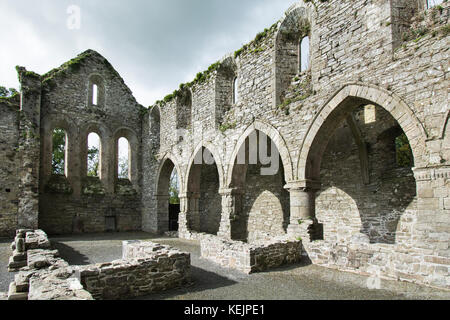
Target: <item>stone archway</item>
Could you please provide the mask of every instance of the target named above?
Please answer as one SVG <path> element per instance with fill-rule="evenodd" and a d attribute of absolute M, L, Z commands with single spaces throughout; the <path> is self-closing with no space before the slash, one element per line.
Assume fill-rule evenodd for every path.
<path fill-rule="evenodd" d="M 342 193 L 341 198 L 349 198 L 349 210 L 358 213 L 355 217 L 364 220 L 362 206 L 357 205 L 361 203 L 375 205 L 379 202 L 375 201 L 380 187 L 370 186 L 369 175 L 368 161 L 373 161 L 373 155 L 368 156 L 367 144 L 362 137 L 352 113 L 359 108 L 366 105 L 373 105 L 389 117 L 395 125 L 383 135 L 391 135 L 394 129 L 405 134 L 408 139 L 414 158 L 415 166 L 422 166 L 427 162 L 425 141 L 427 137 L 423 126 L 408 106 L 396 96 L 384 90 L 375 87 L 356 84 L 350 84 L 345 86 L 329 100 L 316 116 L 308 131 L 303 143 L 298 164 L 298 182 L 292 186 L 291 195 L 297 198 L 293 200 L 295 217 L 294 221 L 299 219 L 310 221 L 301 227 L 292 222 L 290 226 L 290 234 L 300 234 L 306 239 L 311 239 L 316 227 L 321 226 L 317 223 L 316 214 L 316 192 L 321 189 L 321 179 L 323 175 L 322 164 L 325 152 L 329 146 L 330 141 L 334 136 L 337 129 L 345 122 L 347 123 L 347 132 L 351 133 L 355 140 L 360 159 L 355 165 L 358 169 L 351 170 L 344 176 L 348 181 L 355 171 L 359 171 L 363 174 L 353 182 L 339 183 L 335 179 L 325 185 L 335 187 L 334 193 Z M 412 178 L 413 190 L 408 189 L 408 201 L 399 205 L 399 210 L 396 214 L 396 220 L 406 210 L 410 209 L 409 204 L 414 200 L 416 188 L 412 172 L 410 169 L 410 182 Z M 368 185 L 365 199 L 361 200 L 360 189 L 365 189 L 364 185 Z M 349 183 L 361 184 L 354 193 L 354 188 L 348 188 Z M 383 170 L 379 171 L 376 179 L 382 181 L 380 174 Z M 400 197 L 392 190 L 392 197 Z M 376 170 L 372 168 L 371 172 L 372 176 Z M 387 233 L 392 238 L 393 231 Z M 342 167 L 345 162 L 339 163 Z M 371 216 L 372 220 L 378 218 Z M 366 157 L 365 162 L 361 157 Z M 360 227 L 362 232 L 365 227 Z M 334 166 L 335 171 L 339 169 Z M 335 203 L 335 207 L 339 205 Z"/>
<path fill-rule="evenodd" d="M 410 143 L 413 153 L 416 167 L 424 167 L 427 162 L 426 145 L 427 135 L 423 126 L 414 113 L 402 100 L 392 93 L 380 88 L 373 86 L 357 84 L 347 84 L 340 90 L 327 102 L 314 119 L 303 142 L 297 167 L 298 176 L 298 180 L 305 181 L 313 179 L 318 176 L 320 168 L 320 159 L 326 146 L 326 139 L 317 134 L 325 126 L 331 127 L 345 118 L 347 111 L 355 105 L 363 101 L 367 104 L 373 104 L 382 107 L 393 116 L 405 133 Z"/>
<path fill-rule="evenodd" d="M 228 175 L 228 189 L 223 192 L 225 206 L 222 229 L 223 235 L 235 240 L 251 242 L 265 241 L 277 236 L 285 235 L 290 213 L 289 206 L 289 193 L 285 189 L 286 179 L 292 179 L 292 168 L 289 153 L 280 134 L 273 128 L 261 122 L 256 122 L 246 130 L 239 140 L 231 159 Z M 260 150 L 266 146 L 267 150 Z"/>
<path fill-rule="evenodd" d="M 294 174 L 293 170 L 292 161 L 289 150 L 286 143 L 284 139 L 278 131 L 272 126 L 261 121 L 257 120 L 244 131 L 237 142 L 234 150 L 230 158 L 227 174 L 226 183 L 227 187 L 230 188 L 232 184 L 233 178 L 233 172 L 235 164 L 235 161 L 242 146 L 253 131 L 259 131 L 265 134 L 274 143 L 277 148 L 281 158 L 284 171 L 284 177 L 286 181 L 290 181 L 294 180 Z"/>
<path fill-rule="evenodd" d="M 156 187 L 157 216 L 157 229 L 159 233 L 163 233 L 169 231 L 177 231 L 170 227 L 170 197 L 169 192 L 171 176 L 175 169 L 178 176 L 180 190 L 177 191 L 181 194 L 182 180 L 181 171 L 176 161 L 173 160 L 174 158 L 170 156 L 167 156 L 162 160 L 160 168 L 158 172 L 158 177 Z"/>
<path fill-rule="evenodd" d="M 180 220 L 180 234 L 186 237 L 191 233 L 205 233 L 217 235 L 219 231 L 222 212 L 222 199 L 220 194 L 223 184 L 223 168 L 218 154 L 212 146 L 201 144 L 195 150 L 190 160 L 184 187 L 185 193 L 182 197 L 182 218 L 185 221 Z"/>

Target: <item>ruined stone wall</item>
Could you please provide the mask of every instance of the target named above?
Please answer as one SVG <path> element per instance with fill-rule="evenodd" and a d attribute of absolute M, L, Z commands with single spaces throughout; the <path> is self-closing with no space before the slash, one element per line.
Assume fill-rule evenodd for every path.
<path fill-rule="evenodd" d="M 41 121 L 41 129 L 42 147 L 41 151 L 40 208 L 39 222 L 41 227 L 51 234 L 81 232 L 128 231 L 141 229 L 140 199 L 141 177 L 141 140 L 142 110 L 123 81 L 106 59 L 92 51 L 87 51 L 68 63 L 43 76 L 43 85 Z M 65 129 L 67 137 L 66 173 L 62 176 L 55 176 L 51 169 L 51 142 L 52 131 L 56 128 Z M 101 167 L 98 178 L 87 177 L 87 137 L 92 132 L 97 133 L 101 141 Z M 131 154 L 130 167 L 131 181 L 117 179 L 117 166 L 118 140 L 122 136 L 130 142 Z M 95 82 L 98 86 L 98 104 L 94 105 L 92 99 L 92 86 Z"/>
<path fill-rule="evenodd" d="M 274 176 L 261 176 L 261 171 L 262 165 L 249 165 L 247 170 L 246 185 L 243 204 L 243 215 L 239 218 L 246 220 L 246 224 L 247 236 L 245 240 L 251 243 L 261 240 L 269 240 L 274 237 L 279 236 L 285 233 L 289 219 L 289 194 L 284 188 L 283 178 L 281 170 Z"/>
<path fill-rule="evenodd" d="M 2 134 L 0 138 L 0 179 L 1 183 L 0 196 L 0 237 L 13 236 L 17 224 L 19 185 L 18 171 L 19 161 L 17 151 L 19 143 L 19 96 L 7 99 L 0 99 L 0 130 Z"/>
<path fill-rule="evenodd" d="M 163 246 L 149 242 L 137 242 L 133 243 L 124 243 L 124 259 L 115 261 L 108 263 L 78 267 L 77 274 L 82 285 L 96 300 L 114 300 L 146 296 L 152 293 L 159 292 L 183 286 L 190 283 L 190 254 L 171 248 L 167 246 Z"/>
<path fill-rule="evenodd" d="M 201 169 L 200 200 L 199 198 L 200 227 L 200 232 L 205 232 L 211 234 L 217 234 L 220 225 L 221 215 L 221 197 L 219 193 L 219 179 L 216 165 L 204 165 Z"/>
<path fill-rule="evenodd" d="M 285 265 L 289 265 L 301 262 L 302 252 L 302 248 L 301 241 L 292 241 L 281 238 L 274 237 L 270 241 L 263 243 L 250 245 L 237 241 L 232 241 L 213 236 L 205 236 L 200 239 L 201 245 L 201 254 L 202 258 L 208 259 L 219 265 L 229 268 L 235 269 L 248 274 L 258 272 L 262 272 Z"/>
<path fill-rule="evenodd" d="M 233 170 L 237 152 L 252 131 L 260 130 L 272 138 L 280 152 L 286 185 L 277 184 L 280 190 L 285 186 L 290 192 L 290 224 L 287 232 L 294 237 L 310 238 L 308 234 L 295 231 L 309 229 L 309 223 L 301 225 L 298 214 L 308 208 L 324 227 L 324 241 L 304 242 L 305 247 L 317 264 L 349 270 L 368 269 L 367 260 L 377 259 L 379 265 L 388 261 L 395 261 L 391 274 L 402 274 L 401 279 L 448 287 L 442 270 L 447 268 L 449 225 L 447 212 L 449 147 L 447 141 L 448 123 L 448 82 L 446 75 L 448 60 L 448 27 L 449 4 L 445 2 L 441 8 L 422 12 L 413 4 L 403 1 L 352 1 L 335 0 L 318 3 L 317 10 L 311 5 L 297 4 L 275 26 L 228 58 L 234 60 L 239 86 L 239 102 L 223 109 L 222 123 L 219 131 L 189 132 L 183 143 L 163 146 L 161 156 L 170 154 L 182 171 L 183 189 L 186 196 L 181 216 L 190 214 L 188 182 L 191 157 L 183 157 L 184 152 L 190 154 L 202 144 L 213 150 L 224 174 L 223 184 L 222 196 L 223 200 L 221 230 L 228 232 L 240 213 L 238 197 L 232 189 L 235 175 L 243 172 Z M 376 105 L 380 122 L 370 128 L 356 122 L 367 143 L 370 185 L 363 185 L 358 143 L 344 143 L 351 136 L 348 128 L 340 128 L 340 121 L 357 108 L 369 104 Z M 281 37 L 283 27 L 304 19 L 310 24 L 311 54 L 311 70 L 296 75 L 292 72 L 298 53 L 290 43 L 291 37 Z M 407 135 L 414 155 L 414 171 L 393 167 L 392 145 L 377 136 L 398 126 Z M 213 71 L 206 82 L 192 84 L 193 115 L 215 99 L 210 88 L 215 87 L 216 92 L 227 92 L 226 88 L 220 91 L 220 77 Z M 316 188 L 317 202 L 307 206 L 297 196 L 308 191 L 310 186 Z M 210 119 L 204 123 L 193 117 L 193 128 L 209 127 Z M 410 265 L 410 255 L 421 257 L 414 270 Z M 263 177 L 256 177 L 250 185 L 264 182 Z M 428 265 L 427 255 L 434 258 L 434 264 Z M 389 255 L 376 255 L 381 250 L 389 251 Z M 338 135 L 329 142 L 331 131 Z M 423 24 L 427 27 L 425 31 L 417 31 Z M 292 78 L 290 83 L 282 70 Z M 323 263 L 318 257 L 328 257 Z M 417 276 L 420 270 L 427 276 Z M 385 135 L 392 137 L 393 131 Z"/>
<path fill-rule="evenodd" d="M 249 211 L 262 186 L 275 190 L 270 201 L 259 199 L 246 232 L 281 233 L 281 211 L 278 205 L 275 214 L 266 215 L 267 225 L 258 221 L 256 212 L 267 210 L 275 203 L 287 206 L 289 192 L 290 210 L 283 210 L 283 222 L 290 237 L 303 239 L 303 245 L 315 264 L 395 278 L 448 288 L 450 243 L 449 196 L 450 160 L 448 86 L 448 32 L 449 2 L 424 12 L 411 1 L 391 0 L 331 0 L 313 5 L 301 2 L 290 8 L 282 19 L 258 35 L 255 40 L 223 59 L 147 112 L 138 106 L 121 80 L 104 60 L 95 54 L 85 63 L 69 63 L 62 74 L 57 70 L 44 77 L 40 120 L 41 154 L 37 161 L 29 161 L 37 156 L 35 134 L 26 135 L 23 139 L 28 151 L 20 164 L 21 172 L 31 169 L 32 174 L 21 176 L 21 202 L 18 215 L 26 222 L 36 216 L 36 181 L 40 182 L 40 218 L 42 226 L 65 231 L 72 225 L 95 231 L 103 230 L 105 218 L 121 214 L 117 221 L 126 221 L 120 229 L 134 229 L 140 222 L 142 207 L 142 227 L 145 231 L 163 232 L 167 221 L 157 204 L 160 174 L 166 161 L 171 160 L 179 172 L 181 205 L 180 236 L 190 237 L 189 223 L 195 215 L 219 206 L 218 197 L 199 210 L 198 189 L 208 188 L 208 180 L 201 178 L 199 184 L 190 184 L 195 153 L 204 147 L 213 153 L 219 179 L 218 193 L 222 199 L 219 234 L 230 239 L 232 226 Z M 248 172 L 236 168 L 235 161 L 240 148 L 254 131 L 264 132 L 275 144 L 282 160 L 283 176 L 261 177 L 250 173 L 246 184 L 237 184 Z M 69 133 L 68 171 L 65 178 L 49 174 L 49 132 L 56 126 L 62 126 Z M 102 138 L 102 173 L 100 181 L 84 180 L 84 140 L 89 130 L 97 130 Z M 387 142 L 399 128 L 407 135 L 414 157 L 413 179 L 410 170 L 394 168 L 392 144 Z M 131 181 L 115 181 L 115 140 L 123 134 L 131 141 L 132 151 Z M 40 85 L 23 70 L 26 114 L 20 128 L 33 132 Z M 310 69 L 298 74 L 299 51 L 294 44 L 307 34 L 311 38 Z M 355 110 L 367 104 L 375 105 L 379 121 L 370 127 L 363 124 Z M 98 106 L 89 105 L 92 83 L 100 84 L 100 102 Z M 324 224 L 324 235 L 311 241 L 311 235 L 320 224 Z M 238 101 L 233 104 L 233 77 L 237 78 Z M 351 128 L 341 124 L 353 113 L 356 119 Z M 40 179 L 32 169 L 41 159 Z M 360 132 L 359 139 L 349 139 L 355 130 Z M 246 191 L 248 195 L 246 204 L 241 197 Z M 366 153 L 365 163 L 360 159 Z"/>

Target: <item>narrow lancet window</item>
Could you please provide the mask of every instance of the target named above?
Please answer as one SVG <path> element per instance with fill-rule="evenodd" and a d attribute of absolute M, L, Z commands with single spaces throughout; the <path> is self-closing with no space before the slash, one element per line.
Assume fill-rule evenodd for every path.
<path fill-rule="evenodd" d="M 130 148 L 129 143 L 127 139 L 122 137 L 118 141 L 118 178 L 121 179 L 130 179 Z"/>
<path fill-rule="evenodd" d="M 308 36 L 306 36 L 300 41 L 299 46 L 299 53 L 300 51 L 299 58 L 299 71 L 302 72 L 307 71 L 310 67 L 310 40 Z"/>
<path fill-rule="evenodd" d="M 95 84 L 93 84 L 92 93 L 92 104 L 94 105 L 98 105 L 98 86 Z"/>
<path fill-rule="evenodd" d="M 53 146 L 52 153 L 52 174 L 57 175 L 66 175 L 67 141 L 67 137 L 66 133 L 63 129 L 57 128 L 53 130 L 52 135 Z"/>
<path fill-rule="evenodd" d="M 95 133 L 90 133 L 88 137 L 88 141 L 87 164 L 87 176 L 92 177 L 100 177 L 100 155 L 101 145 L 99 136 Z"/>

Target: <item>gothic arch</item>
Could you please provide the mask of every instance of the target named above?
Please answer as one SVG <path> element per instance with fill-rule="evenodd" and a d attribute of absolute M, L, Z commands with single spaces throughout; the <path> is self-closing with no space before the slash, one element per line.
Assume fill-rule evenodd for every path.
<path fill-rule="evenodd" d="M 166 170 L 167 163 L 172 163 L 178 174 L 180 185 L 180 194 L 184 193 L 184 179 L 183 172 L 180 167 L 179 162 L 171 153 L 170 153 L 165 154 L 165 155 L 160 162 L 160 165 L 158 171 L 156 183 L 155 185 L 156 195 L 158 195 L 162 194 L 161 191 L 162 187 L 160 183 L 162 177 L 166 175 Z M 170 176 L 171 172 L 169 172 Z"/>
<path fill-rule="evenodd" d="M 67 148 L 66 152 L 67 156 L 66 170 L 66 174 L 69 178 L 75 174 L 72 169 L 72 164 L 75 160 L 73 156 L 76 154 L 78 135 L 78 130 L 76 126 L 76 122 L 66 116 L 52 114 L 45 117 L 42 122 L 43 144 L 42 165 L 42 173 L 43 177 L 47 177 L 51 176 L 52 171 L 51 167 L 53 138 L 52 134 L 54 129 L 58 128 L 62 129 L 66 132 L 67 142 Z"/>
<path fill-rule="evenodd" d="M 194 150 L 189 160 L 187 169 L 184 181 L 183 190 L 188 191 L 189 176 L 196 157 L 199 152 L 204 148 L 210 151 L 213 156 L 214 159 L 217 166 L 219 178 L 220 190 L 221 188 L 222 190 L 225 185 L 224 176 L 225 178 L 224 172 L 224 168 L 220 156 L 219 158 L 219 153 L 216 149 L 213 144 L 209 143 L 200 143 Z"/>
<path fill-rule="evenodd" d="M 404 131 L 410 143 L 413 153 L 416 167 L 422 167 L 426 165 L 427 161 L 425 153 L 426 147 L 427 134 L 423 126 L 409 106 L 393 93 L 375 86 L 354 83 L 345 85 L 326 103 L 315 117 L 302 144 L 297 168 L 298 172 L 298 180 L 305 181 L 312 179 L 317 179 L 320 169 L 320 158 L 327 143 L 317 143 L 319 132 L 326 123 L 333 120 L 338 117 L 335 112 L 346 109 L 346 105 L 350 105 L 355 102 L 363 102 L 375 104 L 383 108 L 390 113 Z"/>
<path fill-rule="evenodd" d="M 157 207 L 157 226 L 158 232 L 162 233 L 170 230 L 170 209 L 169 211 L 170 203 L 170 198 L 169 193 L 170 181 L 173 170 L 175 169 L 177 173 L 179 180 L 180 186 L 179 195 L 183 192 L 182 186 L 183 186 L 182 180 L 183 182 L 182 172 L 179 165 L 177 160 L 173 155 L 168 153 L 164 157 L 161 162 L 158 171 L 155 187 L 155 196 Z"/>
<path fill-rule="evenodd" d="M 267 135 L 272 141 L 276 146 L 279 152 L 281 157 L 285 175 L 285 181 L 292 181 L 294 177 L 293 174 L 292 160 L 291 159 L 289 150 L 286 143 L 284 139 L 278 131 L 272 126 L 261 121 L 257 120 L 244 131 L 240 138 L 237 142 L 234 150 L 229 161 L 226 183 L 227 187 L 231 187 L 233 178 L 233 171 L 238 153 L 241 147 L 252 132 L 259 131 Z"/>
<path fill-rule="evenodd" d="M 121 137 L 126 138 L 128 141 L 130 149 L 130 157 L 129 161 L 131 181 L 136 190 L 139 190 L 139 162 L 138 158 L 139 154 L 139 141 L 136 132 L 130 128 L 122 127 L 117 129 L 113 135 L 114 143 L 114 173 L 116 180 L 118 175 L 117 170 L 119 161 L 118 156 L 118 142 Z"/>

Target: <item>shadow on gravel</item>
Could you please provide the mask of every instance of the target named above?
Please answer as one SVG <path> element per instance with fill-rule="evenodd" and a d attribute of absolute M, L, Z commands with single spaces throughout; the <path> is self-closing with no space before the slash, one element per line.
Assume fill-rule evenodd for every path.
<path fill-rule="evenodd" d="M 106 241 L 115 241 L 138 240 L 149 240 L 158 238 L 158 236 L 153 234 L 141 232 L 122 232 L 118 233 L 112 232 L 111 233 L 91 234 L 62 235 L 49 235 L 50 239 L 55 241 L 74 242 L 82 242 L 101 241 L 105 240 Z"/>
<path fill-rule="evenodd" d="M 191 278 L 193 282 L 191 286 L 183 288 L 175 289 L 162 293 L 156 293 L 150 296 L 137 298 L 131 300 L 163 300 L 172 298 L 180 295 L 184 295 L 187 293 L 193 293 L 198 292 L 230 286 L 236 284 L 236 282 L 212 272 L 207 271 L 203 269 L 191 266 Z"/>
<path fill-rule="evenodd" d="M 61 258 L 68 262 L 71 265 L 89 265 L 90 263 L 88 257 L 75 250 L 71 247 L 64 244 L 56 241 L 52 241 L 52 244 L 55 249 L 58 249 Z"/>

